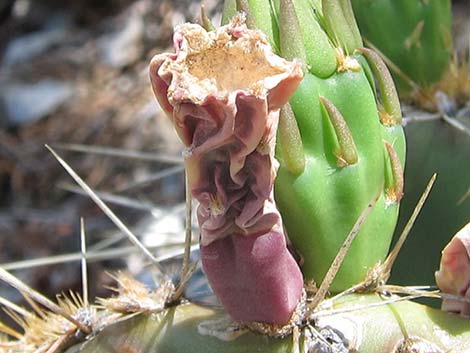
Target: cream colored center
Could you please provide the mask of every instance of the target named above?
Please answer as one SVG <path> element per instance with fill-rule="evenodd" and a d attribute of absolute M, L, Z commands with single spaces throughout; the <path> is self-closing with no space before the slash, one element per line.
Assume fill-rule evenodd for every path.
<path fill-rule="evenodd" d="M 239 46 L 224 46 L 222 47 L 212 47 L 196 53 L 188 55 L 186 60 L 188 68 L 190 74 L 200 79 L 209 79 L 216 84 L 218 90 L 225 91 L 256 89 L 256 83 L 265 78 L 271 76 L 281 73 L 280 69 L 271 66 L 264 57 L 262 52 L 258 50 L 249 50 L 247 53 L 247 48 L 242 48 Z"/>

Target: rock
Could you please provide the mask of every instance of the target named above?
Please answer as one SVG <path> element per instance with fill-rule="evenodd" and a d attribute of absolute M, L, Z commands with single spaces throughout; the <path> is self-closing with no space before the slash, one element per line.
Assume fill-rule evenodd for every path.
<path fill-rule="evenodd" d="M 72 85 L 66 82 L 49 79 L 45 79 L 35 83 L 28 84 L 20 83 L 16 83 L 2 84 L 5 86 L 0 93 L 0 97 L 3 102 L 4 108 L 7 114 L 8 125 L 15 126 L 36 121 L 45 116 L 55 111 L 61 105 L 72 97 L 74 90 Z"/>
<path fill-rule="evenodd" d="M 98 39 L 98 47 L 101 60 L 107 65 L 117 69 L 130 65 L 141 57 L 143 50 L 142 40 L 144 33 L 144 24 L 141 12 L 132 7 L 122 15 L 128 14 L 124 20 L 121 16 L 116 19 L 115 27 L 115 31 L 105 34 Z"/>
<path fill-rule="evenodd" d="M 165 244 L 182 242 L 184 241 L 185 229 L 184 214 L 175 212 L 170 208 L 161 207 L 163 208 L 155 208 L 152 212 L 153 217 L 147 220 L 140 225 L 142 227 L 140 232 L 143 243 L 148 247 L 164 246 Z"/>
<path fill-rule="evenodd" d="M 36 57 L 44 53 L 52 47 L 59 44 L 68 39 L 69 34 L 69 29 L 71 25 L 71 18 L 69 14 L 64 12 L 58 12 L 50 15 L 43 25 L 41 29 L 33 32 L 21 35 L 9 41 L 3 57 L 3 68 L 10 68 L 14 70 L 14 65 L 24 62 L 32 60 Z"/>
<path fill-rule="evenodd" d="M 4 65 L 8 67 L 12 66 L 17 63 L 31 59 L 45 51 L 62 40 L 66 35 L 66 31 L 62 29 L 56 29 L 52 30 L 44 30 L 24 35 L 12 40 L 7 46 L 3 61 Z"/>

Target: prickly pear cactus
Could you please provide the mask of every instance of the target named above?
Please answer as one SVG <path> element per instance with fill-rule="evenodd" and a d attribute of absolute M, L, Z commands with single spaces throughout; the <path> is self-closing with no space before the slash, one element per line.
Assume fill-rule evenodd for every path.
<path fill-rule="evenodd" d="M 431 353 L 443 353 L 447 352 L 460 353 L 467 353 L 470 339 L 470 331 L 465 329 L 469 324 L 466 319 L 410 302 L 402 302 L 391 305 L 355 311 L 353 315 L 349 312 L 319 319 L 316 329 L 325 335 L 324 341 L 318 340 L 308 343 L 309 334 L 303 335 L 296 340 L 291 337 L 279 338 L 272 338 L 249 332 L 239 332 L 238 338 L 226 342 L 210 335 L 199 327 L 204 320 L 221 318 L 221 312 L 199 307 L 192 304 L 178 306 L 154 315 L 141 315 L 116 324 L 105 329 L 94 340 L 69 350 L 67 353 L 107 353 L 111 352 L 174 353 L 200 352 L 211 353 L 235 353 L 258 352 L 262 353 L 325 352 L 398 353 L 408 352 Z M 348 311 L 356 306 L 375 305 L 382 300 L 375 295 L 355 296 L 345 298 L 335 305 L 335 309 Z"/>
<path fill-rule="evenodd" d="M 378 49 L 407 76 L 422 88 L 426 88 L 431 84 L 439 80 L 447 68 L 452 53 L 451 20 L 451 0 L 352 0 L 354 10 L 360 30 L 363 36 Z M 398 86 L 404 93 L 412 87 L 398 75 L 394 75 Z"/>
<path fill-rule="evenodd" d="M 310 283 L 304 287 L 303 279 L 320 282 L 343 241 L 365 209 L 370 211 L 331 290 L 340 291 L 362 281 L 368 271 L 385 257 L 396 221 L 403 185 L 404 144 L 399 103 L 388 71 L 374 52 L 363 49 L 348 0 L 302 1 L 239 1 L 234 6 L 227 1 L 225 17 L 238 8 L 246 12 L 246 24 L 263 29 L 280 56 L 275 55 L 262 32 L 246 27 L 244 15 L 238 14 L 228 24 L 217 29 L 188 24 L 178 27 L 174 36 L 175 52 L 155 56 L 149 68 L 153 90 L 186 147 L 187 186 L 199 203 L 198 213 L 201 261 L 208 280 L 225 309 L 218 311 L 198 306 L 181 299 L 186 287 L 193 278 L 189 263 L 184 264 L 180 283 L 173 283 L 160 265 L 143 246 L 139 246 L 154 263 L 158 274 L 157 288 L 152 289 L 126 275 L 117 275 L 116 296 L 99 300 L 97 306 L 75 294 L 59 297 L 56 305 L 0 267 L 0 278 L 46 308 L 44 312 L 36 304 L 32 313 L 2 299 L 2 303 L 26 333 L 20 333 L 0 323 L 0 332 L 12 337 L 0 337 L 0 352 L 12 353 L 161 352 L 360 352 L 364 353 L 435 352 L 468 352 L 470 337 L 469 322 L 465 318 L 425 307 L 405 299 L 422 296 L 443 297 L 440 293 L 416 287 L 402 288 L 377 282 L 367 287 L 372 292 L 359 294 L 347 291 L 330 298 L 312 296 Z M 463 236 L 459 235 L 443 255 L 438 281 L 449 293 L 448 300 L 465 304 L 460 313 L 467 314 L 467 299 L 455 294 L 468 286 L 468 273 L 456 281 L 468 264 L 468 228 Z M 280 165 L 276 188 L 276 199 L 282 214 L 282 220 L 273 197 L 273 186 L 278 164 L 274 157 L 278 119 L 279 125 L 277 151 Z M 90 189 L 64 161 L 53 152 L 57 159 L 85 190 Z M 282 221 L 300 258 L 298 263 L 287 246 Z M 189 262 L 189 236 L 185 257 Z M 376 97 L 374 76 L 380 92 Z M 109 215 L 113 212 L 97 202 Z"/>
<path fill-rule="evenodd" d="M 397 218 L 403 183 L 401 170 L 405 159 L 405 143 L 402 129 L 400 107 L 391 78 L 385 66 L 374 52 L 362 48 L 362 41 L 354 19 L 350 2 L 326 1 L 313 3 L 309 1 L 280 1 L 277 5 L 267 1 L 248 1 L 239 10 L 245 10 L 253 25 L 264 30 L 281 56 L 289 59 L 298 58 L 304 62 L 304 78 L 290 101 L 281 111 L 277 156 L 281 164 L 275 186 L 275 197 L 290 239 L 299 255 L 302 271 L 306 279 L 321 282 L 346 236 L 367 204 L 378 194 L 377 203 L 353 244 L 330 290 L 336 293 L 362 281 L 369 269 L 386 257 Z M 378 98 L 375 93 L 374 76 L 377 80 L 380 93 Z"/>

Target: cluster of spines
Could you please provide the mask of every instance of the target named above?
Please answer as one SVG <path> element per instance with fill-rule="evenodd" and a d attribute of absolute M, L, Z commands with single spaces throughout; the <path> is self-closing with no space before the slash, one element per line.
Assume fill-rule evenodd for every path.
<path fill-rule="evenodd" d="M 17 325 L 21 331 L 0 322 L 0 353 L 58 353 L 75 344 L 89 340 L 106 327 L 118 321 L 136 314 L 148 314 L 161 312 L 168 307 L 175 288 L 171 282 L 163 281 L 156 290 L 151 290 L 127 273 L 119 272 L 110 276 L 117 282 L 117 287 L 112 289 L 118 294 L 107 298 L 98 298 L 96 305 L 85 302 L 81 295 L 71 292 L 57 296 L 55 303 L 46 299 L 36 292 L 24 285 L 27 292 L 21 292 L 34 311 L 29 311 L 3 298 L 0 301 L 5 311 Z M 1 279 L 5 279 L 6 271 L 2 271 Z M 48 302 L 47 309 L 43 307 L 44 301 Z M 8 278 L 13 278 L 11 274 L 7 273 Z"/>

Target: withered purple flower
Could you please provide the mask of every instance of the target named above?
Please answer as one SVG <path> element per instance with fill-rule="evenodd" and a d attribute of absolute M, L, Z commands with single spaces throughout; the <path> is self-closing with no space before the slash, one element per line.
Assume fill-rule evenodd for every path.
<path fill-rule="evenodd" d="M 150 65 L 150 74 L 153 90 L 159 102 L 172 121 L 179 136 L 187 148 L 185 158 L 189 186 L 193 197 L 200 202 L 197 213 L 200 227 L 200 243 L 203 268 L 214 291 L 231 316 L 237 321 L 248 322 L 256 321 L 282 325 L 288 322 L 302 295 L 303 281 L 302 273 L 287 247 L 281 219 L 273 199 L 273 186 L 278 164 L 274 157 L 275 140 L 280 108 L 286 103 L 302 79 L 301 63 L 287 61 L 275 55 L 262 32 L 247 29 L 242 16 L 238 16 L 228 25 L 210 32 L 195 24 L 185 24 L 178 27 L 174 35 L 175 54 L 161 54 L 154 57 Z"/>

